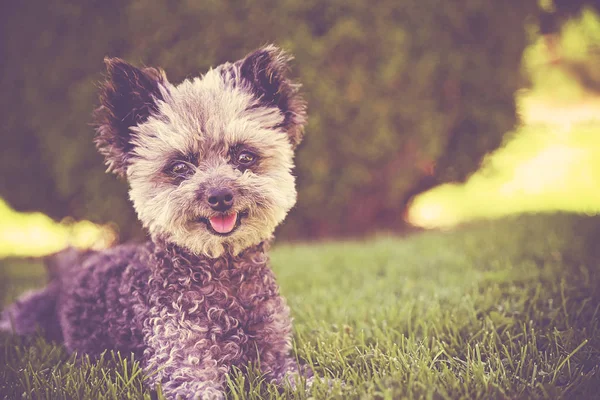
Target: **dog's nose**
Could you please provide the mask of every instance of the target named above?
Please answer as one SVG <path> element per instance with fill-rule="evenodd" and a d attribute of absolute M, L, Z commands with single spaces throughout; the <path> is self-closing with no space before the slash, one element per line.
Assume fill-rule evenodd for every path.
<path fill-rule="evenodd" d="M 229 189 L 225 188 L 215 189 L 210 191 L 207 199 L 210 206 L 213 210 L 223 212 L 228 210 L 232 207 L 234 198 L 233 191 Z"/>

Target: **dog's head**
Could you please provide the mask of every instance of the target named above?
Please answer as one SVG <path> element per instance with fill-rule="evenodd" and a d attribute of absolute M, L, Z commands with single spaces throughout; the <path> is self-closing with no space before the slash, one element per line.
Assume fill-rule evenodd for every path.
<path fill-rule="evenodd" d="M 226 252 L 235 254 L 270 237 L 296 202 L 295 180 L 292 174 L 294 149 L 301 141 L 305 119 L 305 105 L 296 86 L 286 76 L 289 58 L 274 46 L 267 46 L 234 63 L 226 63 L 208 71 L 204 76 L 175 85 L 168 82 L 164 72 L 153 68 L 139 69 L 118 59 L 106 59 L 108 76 L 101 93 L 101 107 L 96 111 L 97 132 L 96 145 L 105 158 L 109 170 L 127 179 L 130 186 L 130 197 L 141 221 L 153 236 L 175 243 L 195 253 L 216 257 Z"/>

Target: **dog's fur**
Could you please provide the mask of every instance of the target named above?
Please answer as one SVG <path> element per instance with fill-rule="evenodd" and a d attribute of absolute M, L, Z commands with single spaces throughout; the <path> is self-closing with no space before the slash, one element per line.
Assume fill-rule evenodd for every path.
<path fill-rule="evenodd" d="M 273 379 L 280 382 L 298 369 L 290 354 L 291 318 L 268 264 L 266 248 L 276 226 L 281 223 L 296 201 L 292 152 L 301 140 L 305 121 L 305 106 L 296 86 L 286 77 L 288 57 L 274 46 L 267 46 L 236 62 L 223 64 L 200 77 L 175 85 L 168 82 L 164 72 L 153 68 L 138 69 L 118 59 L 106 59 L 108 72 L 96 118 L 98 125 L 96 143 L 110 170 L 129 181 L 132 204 L 153 239 L 144 245 L 126 245 L 100 252 L 79 253 L 70 249 L 51 258 L 50 283 L 45 289 L 24 296 L 4 311 L 1 327 L 26 335 L 41 327 L 49 339 L 62 340 L 69 351 L 98 356 L 107 348 L 136 354 L 150 377 L 171 398 L 223 398 L 225 376 L 233 365 L 242 368 L 255 361 Z M 207 199 L 216 190 L 227 189 L 233 196 L 231 209 L 215 211 Z M 219 234 L 209 220 L 213 217 L 237 214 L 236 225 L 230 233 Z M 243 164 L 238 158 L 243 151 L 255 156 L 254 163 Z M 182 162 L 185 173 L 174 173 Z"/>

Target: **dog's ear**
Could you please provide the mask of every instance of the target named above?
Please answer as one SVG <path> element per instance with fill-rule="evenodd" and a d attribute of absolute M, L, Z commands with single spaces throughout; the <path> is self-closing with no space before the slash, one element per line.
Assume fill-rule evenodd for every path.
<path fill-rule="evenodd" d="M 278 107 L 284 116 L 284 122 L 280 127 L 286 131 L 294 148 L 301 142 L 306 120 L 306 105 L 299 92 L 300 85 L 292 82 L 287 76 L 291 57 L 273 45 L 269 45 L 250 54 L 240 62 L 240 73 L 241 77 L 263 105 Z"/>
<path fill-rule="evenodd" d="M 161 70 L 150 68 L 139 69 L 117 58 L 104 58 L 107 69 L 107 78 L 101 88 L 100 95 L 100 106 L 94 114 L 97 127 L 96 145 L 100 153 L 105 157 L 108 170 L 124 178 L 127 169 L 129 156 L 133 147 L 132 140 L 132 133 L 130 128 L 146 121 L 150 115 L 158 111 L 158 101 L 163 100 L 161 89 L 167 82 L 165 73 Z"/>

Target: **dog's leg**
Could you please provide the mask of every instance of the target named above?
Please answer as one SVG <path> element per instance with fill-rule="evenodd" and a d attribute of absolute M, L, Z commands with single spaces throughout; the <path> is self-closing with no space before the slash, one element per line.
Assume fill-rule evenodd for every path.
<path fill-rule="evenodd" d="M 304 366 L 299 366 L 297 360 L 291 357 L 291 320 L 288 308 L 283 297 L 277 296 L 263 302 L 257 310 L 257 315 L 263 315 L 259 319 L 260 323 L 253 325 L 250 329 L 255 342 L 257 356 L 262 372 L 267 374 L 271 381 L 279 385 L 289 385 L 295 388 L 303 380 L 309 381 L 312 376 L 312 371 Z"/>
<path fill-rule="evenodd" d="M 196 400 L 225 400 L 224 385 L 224 371 L 216 366 L 216 362 L 213 364 L 201 367 L 187 363 L 179 363 L 167 362 L 163 365 L 149 369 L 150 375 L 154 385 L 161 384 L 162 393 L 169 399 Z"/>
<path fill-rule="evenodd" d="M 182 375 L 162 384 L 162 390 L 164 395 L 169 399 L 194 400 L 225 400 L 225 394 L 222 385 L 214 381 L 190 381 L 191 377 L 186 377 Z"/>
<path fill-rule="evenodd" d="M 38 329 L 43 333 L 47 340 L 60 342 L 62 339 L 62 332 L 56 317 L 56 304 L 60 287 L 56 283 L 52 283 L 42 289 L 28 292 L 22 295 L 19 299 L 0 314 L 0 330 L 14 333 L 20 335 L 27 335 L 34 334 Z"/>
<path fill-rule="evenodd" d="M 215 343 L 202 332 L 198 333 L 178 324 L 176 320 L 168 318 L 164 319 L 152 318 L 148 322 L 155 324 L 153 334 L 148 334 L 146 338 L 147 348 L 144 352 L 144 369 L 152 384 L 160 384 L 163 392 L 167 399 L 199 400 L 219 400 L 224 399 L 225 376 L 229 370 L 228 364 L 225 360 L 217 359 L 211 350 L 215 350 Z"/>

